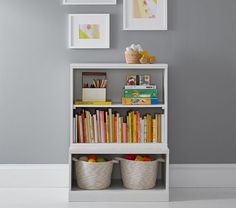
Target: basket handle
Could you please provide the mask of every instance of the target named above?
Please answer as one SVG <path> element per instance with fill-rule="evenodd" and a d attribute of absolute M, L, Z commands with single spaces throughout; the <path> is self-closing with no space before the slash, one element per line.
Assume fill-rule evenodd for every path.
<path fill-rule="evenodd" d="M 72 160 L 75 162 L 80 161 L 76 158 L 72 158 Z"/>
<path fill-rule="evenodd" d="M 119 162 L 120 161 L 116 160 L 116 158 L 111 161 L 115 164 L 118 164 Z"/>
<path fill-rule="evenodd" d="M 165 159 L 161 158 L 159 158 L 158 157 L 157 162 L 164 163 L 165 163 Z"/>
<path fill-rule="evenodd" d="M 124 159 L 120 157 L 116 157 L 112 160 L 117 162 L 114 163 L 118 163 L 122 160 Z"/>
<path fill-rule="evenodd" d="M 115 156 L 114 161 L 116 161 L 116 163 L 118 163 L 122 160 L 124 160 L 124 159 L 120 157 L 116 157 Z M 165 163 L 165 159 L 161 158 L 157 158 L 159 159 L 156 159 L 156 161 L 161 163 Z"/>
<path fill-rule="evenodd" d="M 76 162 L 81 161 L 76 158 L 72 158 L 73 161 Z M 118 161 L 113 159 L 112 161 L 111 159 L 112 162 L 117 164 L 118 163 L 120 162 Z"/>

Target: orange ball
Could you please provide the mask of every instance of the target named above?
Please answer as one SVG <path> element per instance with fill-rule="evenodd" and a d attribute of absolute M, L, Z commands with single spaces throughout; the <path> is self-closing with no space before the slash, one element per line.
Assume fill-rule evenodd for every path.
<path fill-rule="evenodd" d="M 94 159 L 96 161 L 97 160 L 97 156 L 95 155 L 89 155 L 88 157 L 89 161 L 90 159 Z"/>
<path fill-rule="evenodd" d="M 151 161 L 151 158 L 149 157 L 143 157 L 143 161 Z"/>

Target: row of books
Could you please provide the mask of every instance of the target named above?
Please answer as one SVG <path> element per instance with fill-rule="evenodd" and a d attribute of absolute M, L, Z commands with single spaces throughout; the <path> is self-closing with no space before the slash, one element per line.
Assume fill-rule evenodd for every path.
<path fill-rule="evenodd" d="M 100 110 L 96 110 L 96 114 L 93 114 L 89 111 L 83 109 L 79 114 L 75 114 L 73 121 L 74 128 L 73 143 L 161 143 L 162 141 L 164 130 L 164 114 L 154 114 L 153 116 L 150 114 L 141 115 L 140 111 L 130 111 L 124 116 L 117 112 L 112 112 L 112 109 L 108 109 L 107 111 Z"/>

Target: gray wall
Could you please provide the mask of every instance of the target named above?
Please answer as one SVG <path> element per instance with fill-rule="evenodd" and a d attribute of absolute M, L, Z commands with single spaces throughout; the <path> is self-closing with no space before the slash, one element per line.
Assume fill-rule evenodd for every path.
<path fill-rule="evenodd" d="M 70 7 L 62 6 L 60 0 L 0 0 L 0 163 L 66 163 L 69 143 L 68 135 L 69 131 L 69 103 L 69 63 L 74 62 L 123 62 L 123 51 L 126 46 L 134 42 L 140 43 L 152 53 L 156 53 L 159 62 L 167 62 L 170 66 L 170 105 L 169 140 L 172 163 L 236 163 L 236 144 L 235 140 L 236 128 L 236 98 L 235 94 L 236 90 L 236 0 L 169 0 L 169 30 L 165 32 L 158 31 L 148 32 L 130 32 L 122 31 L 122 1 L 116 6 L 76 6 Z M 67 17 L 68 13 L 111 13 L 111 50 L 67 50 Z"/>

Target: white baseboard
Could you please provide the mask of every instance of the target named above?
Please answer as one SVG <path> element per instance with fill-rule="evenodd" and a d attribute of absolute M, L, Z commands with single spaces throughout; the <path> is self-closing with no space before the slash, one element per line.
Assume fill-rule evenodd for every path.
<path fill-rule="evenodd" d="M 57 188 L 68 187 L 69 181 L 69 166 L 66 164 L 22 164 L 16 165 L 0 165 L 0 188 L 16 188 L 20 187 L 25 188 L 35 188 L 33 187 L 42 188 Z"/>
<path fill-rule="evenodd" d="M 25 164 L 19 165 L 6 165 L 2 164 L 0 167 L 0 188 L 63 188 L 67 188 L 69 183 L 68 175 L 69 173 L 67 164 L 46 164 L 38 165 L 40 164 L 26 165 Z M 230 187 L 236 187 L 236 164 L 175 164 L 170 166 L 170 187 L 174 188 L 179 187 Z"/>
<path fill-rule="evenodd" d="M 236 187 L 236 164 L 174 164 L 170 166 L 170 186 L 174 188 L 179 187 L 197 187 L 201 188 L 202 186 L 203 188 L 214 187 L 212 188 L 219 187 L 219 188 L 228 187 L 226 188 Z"/>

